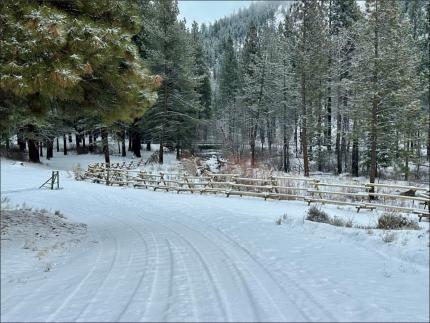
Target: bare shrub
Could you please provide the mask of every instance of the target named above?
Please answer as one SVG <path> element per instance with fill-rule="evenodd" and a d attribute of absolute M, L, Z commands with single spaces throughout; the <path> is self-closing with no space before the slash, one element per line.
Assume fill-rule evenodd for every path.
<path fill-rule="evenodd" d="M 327 213 L 323 211 L 317 207 L 316 206 L 312 206 L 308 211 L 306 218 L 307 220 L 315 222 L 326 223 L 330 223 L 330 218 Z"/>
<path fill-rule="evenodd" d="M 74 178 L 77 180 L 82 180 L 84 178 L 83 175 L 83 170 L 80 165 L 79 162 L 77 165 L 73 167 L 72 172 L 74 174 Z"/>
<path fill-rule="evenodd" d="M 387 231 L 383 233 L 381 237 L 383 242 L 388 243 L 390 243 L 395 241 L 397 236 L 396 235 L 395 233 L 388 231 Z"/>
<path fill-rule="evenodd" d="M 201 163 L 199 159 L 195 158 L 191 158 L 187 159 L 183 159 L 182 162 L 182 167 L 185 172 L 192 176 L 196 176 L 197 174 L 197 172 Z"/>
<path fill-rule="evenodd" d="M 370 231 L 374 229 L 378 229 L 376 227 L 368 225 L 362 225 L 358 224 L 358 225 L 353 226 L 358 229 L 370 230 Z"/>
<path fill-rule="evenodd" d="M 159 150 L 155 150 L 157 151 L 153 152 L 151 156 L 145 161 L 144 165 L 158 164 L 159 162 Z"/>
<path fill-rule="evenodd" d="M 352 228 L 353 226 L 353 220 L 350 218 L 346 220 L 345 223 L 345 227 Z"/>
<path fill-rule="evenodd" d="M 391 230 L 410 229 L 417 230 L 420 228 L 418 223 L 415 221 L 394 212 L 390 212 L 392 213 L 385 213 L 381 215 L 378 219 L 378 223 L 377 227 L 378 229 Z"/>
<path fill-rule="evenodd" d="M 341 227 L 345 226 L 345 221 L 341 218 L 336 216 L 331 219 L 330 220 L 330 224 L 334 225 L 335 226 Z"/>
<path fill-rule="evenodd" d="M 275 222 L 275 224 L 280 225 L 284 223 L 287 220 L 288 216 L 287 218 L 287 213 L 285 213 L 285 214 L 278 218 Z"/>

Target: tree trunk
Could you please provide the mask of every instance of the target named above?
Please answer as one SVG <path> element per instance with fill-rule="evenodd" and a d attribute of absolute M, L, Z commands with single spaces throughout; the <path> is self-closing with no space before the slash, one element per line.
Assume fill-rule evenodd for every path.
<path fill-rule="evenodd" d="M 167 82 L 165 82 L 165 86 L 164 91 L 165 91 L 164 96 L 164 100 L 163 113 L 161 123 L 160 141 L 159 156 L 159 164 L 163 164 L 164 160 L 164 140 L 165 126 L 167 114 L 168 102 L 168 97 L 167 90 L 168 92 L 167 86 Z"/>
<path fill-rule="evenodd" d="M 377 133 L 378 111 L 378 107 L 379 101 L 377 96 L 378 84 L 378 67 L 375 65 L 373 73 L 373 84 L 375 93 L 373 96 L 372 102 L 371 125 L 371 154 L 370 177 L 370 183 L 375 183 L 375 179 L 377 175 Z M 375 2 L 376 24 L 375 28 L 374 49 L 375 60 L 376 62 L 379 56 L 378 47 L 379 43 L 378 28 L 378 1 Z M 375 191 L 374 187 L 372 186 L 369 191 L 370 193 L 374 193 Z M 373 199 L 373 197 L 370 198 Z"/>
<path fill-rule="evenodd" d="M 303 158 L 304 175 L 305 177 L 309 177 L 309 160 L 308 155 L 307 132 L 307 119 L 306 96 L 306 79 L 304 74 L 303 72 L 301 85 L 302 109 L 302 125 L 300 135 L 301 133 L 301 139 Z"/>
<path fill-rule="evenodd" d="M 298 125 L 297 114 L 297 110 L 295 110 L 294 121 L 294 143 L 295 153 L 295 157 L 298 158 L 298 154 L 299 150 L 298 145 Z"/>
<path fill-rule="evenodd" d="M 68 137 L 68 142 L 71 143 L 72 143 L 72 134 L 69 134 Z"/>
<path fill-rule="evenodd" d="M 261 148 L 261 152 L 265 151 L 264 150 L 264 144 L 266 140 L 266 137 L 265 130 L 262 124 L 264 122 L 262 121 L 259 128 L 260 128 L 260 138 Z"/>
<path fill-rule="evenodd" d="M 357 177 L 358 177 L 359 173 L 359 144 L 357 136 L 357 122 L 358 121 L 354 120 L 353 127 L 353 136 L 352 141 L 353 141 L 352 145 L 351 166 L 351 172 L 352 176 Z"/>
<path fill-rule="evenodd" d="M 9 135 L 5 135 L 5 145 L 6 151 L 9 151 L 10 149 L 10 144 Z"/>
<path fill-rule="evenodd" d="M 405 164 L 405 169 L 404 180 L 407 181 L 409 180 L 409 164 L 410 142 L 409 140 L 406 140 L 406 147 Z"/>
<path fill-rule="evenodd" d="M 287 65 L 286 60 L 285 58 L 283 62 L 284 67 L 283 80 L 283 96 L 284 100 L 283 104 L 282 123 L 283 145 L 283 171 L 286 172 L 286 173 L 290 171 L 289 150 L 289 141 L 287 137 L 287 94 L 286 73 L 286 69 Z"/>
<path fill-rule="evenodd" d="M 67 155 L 67 139 L 65 133 L 63 136 L 63 149 L 64 155 Z"/>
<path fill-rule="evenodd" d="M 18 143 L 19 149 L 21 152 L 25 152 L 26 148 L 26 142 L 24 138 L 24 135 L 22 130 L 19 130 L 17 137 L 17 141 Z"/>
<path fill-rule="evenodd" d="M 375 183 L 375 181 L 377 170 L 377 130 L 376 126 L 377 120 L 377 99 L 375 95 L 373 99 L 372 110 L 371 131 L 371 138 L 370 136 L 371 144 L 371 155 L 370 176 L 370 183 Z M 374 192 L 373 186 L 370 191 L 370 192 Z"/>
<path fill-rule="evenodd" d="M 327 116 L 326 114 L 327 128 L 325 134 L 325 139 L 324 141 L 327 147 L 328 153 L 329 151 L 329 156 L 331 155 L 332 143 L 331 139 L 332 127 L 332 102 L 331 91 L 332 77 L 333 76 L 329 75 L 328 84 L 327 95 L 328 93 L 327 102 Z M 329 11 L 328 15 L 329 21 L 329 34 L 331 35 L 333 34 L 332 23 L 332 1 L 330 0 L 329 3 Z M 332 64 L 332 51 L 329 51 L 328 69 L 331 70 Z"/>
<path fill-rule="evenodd" d="M 317 163 L 318 171 L 321 172 L 322 172 L 323 167 L 322 146 L 322 133 L 321 135 L 322 127 L 322 118 L 321 113 L 319 113 L 317 123 L 317 129 L 318 133 L 317 138 Z"/>
<path fill-rule="evenodd" d="M 430 119 L 429 117 L 429 122 L 427 132 L 427 161 L 430 161 Z M 430 79 L 429 77 L 429 81 L 430 83 Z M 429 99 L 430 101 L 430 96 Z"/>
<path fill-rule="evenodd" d="M 80 136 L 79 134 L 75 134 L 76 146 L 77 151 L 78 149 L 79 147 L 80 149 Z"/>
<path fill-rule="evenodd" d="M 39 155 L 39 151 L 38 147 L 37 142 L 31 139 L 29 139 L 28 142 L 29 158 L 30 162 L 40 163 Z"/>
<path fill-rule="evenodd" d="M 54 144 L 53 139 L 48 139 L 46 143 L 47 149 L 47 154 L 46 152 L 47 160 L 51 160 L 49 159 L 53 158 L 53 148 Z"/>
<path fill-rule="evenodd" d="M 39 149 L 39 153 L 40 157 L 43 157 L 43 143 L 42 141 L 38 143 Z"/>
<path fill-rule="evenodd" d="M 106 165 L 109 167 L 110 163 L 109 147 L 108 142 L 108 132 L 106 127 L 103 127 L 101 130 L 102 143 L 103 147 L 103 151 Z"/>
<path fill-rule="evenodd" d="M 146 144 L 146 149 L 147 151 L 151 151 L 151 141 L 147 141 Z"/>
<path fill-rule="evenodd" d="M 134 130 L 132 132 L 132 149 L 135 156 L 136 157 L 141 158 L 141 137 L 139 132 Z"/>
<path fill-rule="evenodd" d="M 179 141 L 176 146 L 176 159 L 179 160 L 180 160 L 181 155 L 180 154 L 180 146 Z"/>
<path fill-rule="evenodd" d="M 337 174 L 341 174 L 342 172 L 342 160 L 341 145 L 342 117 L 340 109 L 340 105 L 339 101 L 341 100 L 341 97 L 339 93 L 339 88 L 338 88 L 337 92 L 338 104 L 337 102 L 336 131 L 335 152 L 336 153 L 337 161 Z"/>
<path fill-rule="evenodd" d="M 132 134 L 130 129 L 128 132 L 128 151 L 132 151 Z"/>
<path fill-rule="evenodd" d="M 57 135 L 56 140 L 56 151 L 59 152 L 60 151 L 59 144 L 59 138 Z"/>
<path fill-rule="evenodd" d="M 261 128 L 263 128 L 260 122 L 260 116 L 261 102 L 263 97 L 265 80 L 267 60 L 267 54 L 265 57 L 262 74 L 258 99 L 258 106 L 256 114 L 252 113 L 253 115 L 251 119 L 254 122 L 251 126 L 251 166 L 252 168 L 256 167 L 256 155 L 255 148 L 257 135 L 258 131 L 258 127 L 259 123 Z M 262 150 L 263 152 L 264 142 L 265 141 L 264 134 L 264 129 L 261 129 L 261 138 Z"/>
<path fill-rule="evenodd" d="M 272 155 L 272 148 L 274 136 L 274 130 L 276 126 L 274 123 L 272 116 L 268 117 L 266 121 L 267 123 L 267 137 L 268 147 L 269 157 L 273 156 Z"/>
<path fill-rule="evenodd" d="M 330 152 L 331 152 L 332 144 L 331 140 L 332 126 L 332 104 L 331 91 L 331 87 L 329 86 L 328 90 L 329 94 L 327 104 L 327 126 L 326 137 L 325 142 L 327 146 L 327 150 Z M 331 82 L 331 80 L 328 81 Z"/>
<path fill-rule="evenodd" d="M 126 157 L 126 146 L 125 141 L 126 133 L 127 132 L 123 131 L 120 133 L 122 134 L 121 141 L 121 150 L 122 148 L 121 155 L 122 157 Z"/>
<path fill-rule="evenodd" d="M 283 170 L 286 174 L 288 172 L 287 165 L 287 142 L 286 138 L 285 131 L 282 132 L 284 132 L 283 139 L 283 151 L 282 155 L 283 159 Z M 285 128 L 285 125 L 284 126 Z"/>
<path fill-rule="evenodd" d="M 255 155 L 255 139 L 253 142 L 252 140 L 250 145 L 251 151 L 251 167 L 254 168 L 256 164 Z"/>
<path fill-rule="evenodd" d="M 164 150 L 164 144 L 163 140 L 164 134 L 164 127 L 162 127 L 162 133 L 160 135 L 160 140 L 159 157 L 159 163 L 162 164 L 163 164 Z"/>
<path fill-rule="evenodd" d="M 347 159 L 347 151 L 348 151 L 346 135 L 347 131 L 347 125 L 348 121 L 346 116 L 344 114 L 342 121 L 341 143 L 341 153 L 344 166 L 343 169 L 347 169 L 348 168 L 347 165 L 348 160 Z M 344 100 L 346 99 L 344 96 Z"/>
<path fill-rule="evenodd" d="M 85 133 L 81 136 L 82 140 L 82 147 L 85 148 L 86 146 Z"/>
<path fill-rule="evenodd" d="M 30 162 L 40 163 L 39 155 L 39 151 L 38 142 L 33 139 L 28 139 L 27 141 L 29 153 L 29 158 Z M 31 135 L 35 133 L 35 127 L 32 125 L 28 125 L 27 128 L 28 133 Z"/>
<path fill-rule="evenodd" d="M 94 152 L 93 134 L 91 132 L 89 135 L 89 152 L 92 153 Z"/>

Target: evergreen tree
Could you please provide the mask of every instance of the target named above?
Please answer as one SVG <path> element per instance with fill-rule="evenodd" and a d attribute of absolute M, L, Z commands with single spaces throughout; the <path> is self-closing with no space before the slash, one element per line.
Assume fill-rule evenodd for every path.
<path fill-rule="evenodd" d="M 422 125 L 422 120 L 416 112 L 419 102 L 417 98 L 419 83 L 416 73 L 418 59 L 416 55 L 408 21 L 402 18 L 399 1 L 377 0 L 367 0 L 366 5 L 366 20 L 359 32 L 359 39 L 357 43 L 357 55 L 355 55 L 355 84 L 358 103 L 357 108 L 363 111 L 362 118 L 366 121 L 364 126 L 368 134 L 368 140 L 370 160 L 370 182 L 374 184 L 377 174 L 377 167 L 385 167 L 391 164 L 401 150 L 408 150 L 411 133 Z M 410 118 L 406 127 L 402 125 L 407 114 Z M 406 174 L 408 174 L 408 160 L 404 164 Z"/>
<path fill-rule="evenodd" d="M 246 117 L 245 127 L 248 137 L 251 153 L 251 167 L 256 167 L 256 142 L 261 114 L 261 105 L 265 82 L 267 63 L 267 55 L 261 56 L 258 34 L 255 25 L 251 25 L 245 40 L 242 57 L 243 67 L 243 73 L 244 77 L 241 95 L 241 100 L 242 108 Z"/>
<path fill-rule="evenodd" d="M 239 66 L 234 47 L 232 38 L 230 36 L 224 45 L 224 54 L 221 62 L 221 66 L 218 81 L 218 86 L 216 98 L 216 112 L 215 117 L 218 121 L 224 140 L 231 151 L 235 154 L 238 150 L 238 118 L 237 95 L 240 88 Z"/>
<path fill-rule="evenodd" d="M 305 176 L 309 176 L 309 157 L 312 157 L 312 152 L 313 142 L 316 141 L 318 147 L 317 156 L 319 167 L 320 169 L 322 162 L 322 137 L 323 133 L 322 120 L 322 107 L 326 86 L 325 86 L 328 75 L 328 27 L 324 12 L 324 8 L 320 2 L 307 0 L 302 0 L 297 3 L 292 13 L 296 23 L 295 36 L 297 39 L 297 50 L 295 53 L 295 73 L 297 81 L 300 85 L 301 111 L 300 139 L 303 157 L 303 167 Z"/>
<path fill-rule="evenodd" d="M 197 84 L 193 69 L 193 50 L 191 36 L 186 30 L 184 22 L 177 22 L 178 9 L 176 1 L 166 1 L 161 0 L 152 2 L 151 14 L 152 12 L 151 28 L 140 35 L 140 47 L 144 57 L 152 72 L 162 75 L 163 81 L 158 93 L 158 100 L 152 109 L 146 114 L 142 124 L 145 129 L 152 129 L 153 135 L 158 135 L 160 144 L 159 157 L 159 164 L 164 162 L 164 148 L 166 144 L 173 148 L 175 143 L 179 155 L 180 147 L 190 147 L 195 134 L 199 108 L 198 100 L 199 98 L 196 92 Z"/>
<path fill-rule="evenodd" d="M 410 21 L 412 29 L 412 35 L 419 57 L 419 63 L 417 67 L 417 73 L 420 79 L 421 96 L 421 100 L 424 113 L 427 117 L 430 113 L 429 108 L 430 97 L 429 86 L 429 38 L 430 31 L 429 27 L 430 15 L 430 2 L 427 0 L 403 0 L 401 1 L 403 9 Z M 418 159 L 421 155 L 421 149 L 422 135 L 427 135 L 427 160 L 429 160 L 430 152 L 430 124 L 427 124 L 426 129 L 426 134 L 419 131 L 416 134 L 413 139 L 415 143 L 417 155 Z M 428 123 L 430 123 L 430 118 L 428 118 Z"/>
<path fill-rule="evenodd" d="M 194 62 L 193 67 L 193 73 L 197 79 L 197 85 L 195 89 L 200 98 L 199 101 L 200 108 L 198 114 L 200 138 L 206 141 L 208 134 L 207 120 L 211 118 L 212 113 L 211 108 L 212 95 L 209 69 L 207 65 L 207 60 L 204 54 L 201 36 L 197 23 L 193 21 L 191 32 L 193 51 L 193 58 Z"/>
<path fill-rule="evenodd" d="M 61 114 L 68 109 L 75 109 L 87 116 L 99 116 L 105 127 L 119 119 L 129 119 L 143 114 L 156 98 L 154 80 L 145 69 L 135 47 L 132 42 L 131 35 L 137 32 L 138 21 L 136 3 L 132 1 L 116 1 L 118 0 L 84 2 L 76 0 L 65 3 L 57 1 L 7 1 L 2 2 L 0 19 L 2 48 L 0 56 L 0 71 L 1 107 L 13 115 L 17 102 L 33 119 L 22 124 L 28 140 L 30 160 L 39 161 L 36 155 L 38 136 L 37 126 L 51 109 L 57 114 Z"/>
<path fill-rule="evenodd" d="M 332 105 L 332 96 L 336 104 L 336 132 L 335 149 L 337 165 L 337 173 L 340 174 L 343 170 L 343 164 L 347 162 L 346 149 L 345 145 L 349 122 L 348 116 L 351 109 L 351 105 L 350 98 L 351 94 L 348 86 L 351 78 L 350 68 L 354 47 L 352 40 L 352 28 L 356 22 L 360 17 L 360 12 L 355 0 L 332 0 L 328 2 L 329 22 L 329 29 L 331 40 L 331 45 L 330 58 L 329 62 L 331 70 L 327 107 L 327 135 L 331 143 L 332 121 L 331 115 Z M 353 135 L 353 148 L 352 173 L 358 176 L 358 151 L 357 136 Z"/>
<path fill-rule="evenodd" d="M 290 143 L 292 128 L 297 129 L 297 106 L 300 104 L 297 102 L 298 94 L 298 89 L 293 77 L 291 77 L 294 72 L 294 56 L 293 54 L 296 50 L 296 40 L 294 36 L 294 32 L 293 20 L 290 14 L 285 16 L 284 26 L 280 26 L 280 39 L 282 67 L 281 69 L 282 73 L 282 109 L 279 114 L 281 119 L 283 148 L 282 159 L 283 171 L 288 173 L 291 169 L 290 162 Z M 297 153 L 297 136 L 295 136 L 295 143 L 296 155 Z"/>

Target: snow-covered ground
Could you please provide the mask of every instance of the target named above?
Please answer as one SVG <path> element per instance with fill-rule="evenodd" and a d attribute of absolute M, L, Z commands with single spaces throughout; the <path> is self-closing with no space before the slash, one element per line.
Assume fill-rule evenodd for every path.
<path fill-rule="evenodd" d="M 70 223 L 59 211 L 54 214 L 50 213 L 46 210 L 35 210 L 22 206 L 18 209 L 11 209 L 5 202 L 2 206 L 1 219 L 1 231 L 2 249 L 6 252 L 2 254 L 7 265 L 7 270 L 2 272 L 2 280 L 5 273 L 5 278 L 11 283 L 19 282 L 24 282 L 29 279 L 33 279 L 33 272 L 46 272 L 51 271 L 63 259 L 67 260 L 75 247 L 79 246 L 80 242 L 86 237 L 86 225 L 81 223 Z M 25 258 L 25 263 L 22 258 Z"/>
<path fill-rule="evenodd" d="M 48 225 L 56 227 L 59 223 L 77 230 L 62 229 L 59 237 L 42 232 L 45 238 L 32 239 L 36 230 L 47 230 L 24 225 L 33 221 L 15 221 L 13 230 L 1 243 L 1 321 L 429 321 L 429 243 L 428 222 L 421 223 L 422 230 L 396 232 L 394 242 L 383 242 L 384 231 L 337 227 L 303 220 L 308 208 L 304 203 L 296 201 L 266 201 L 250 198 L 192 195 L 113 187 L 74 180 L 70 171 L 60 171 L 61 190 L 37 189 L 50 175 L 49 168 L 69 169 L 73 163 L 86 164 L 89 156 L 68 156 L 68 166 L 54 158 L 49 166 L 23 164 L 1 159 L 1 194 L 13 205 L 24 203 L 36 209 L 59 210 L 67 219 L 41 212 L 40 224 L 46 216 Z M 324 210 L 330 215 L 354 219 L 354 223 L 375 224 L 377 214 L 325 206 Z M 66 243 L 64 248 L 54 248 L 56 238 Z M 281 226 L 274 221 L 286 213 L 287 217 Z"/>
<path fill-rule="evenodd" d="M 46 157 L 40 157 L 41 162 L 46 168 L 58 170 L 66 170 L 71 171 L 79 167 L 86 170 L 89 164 L 100 163 L 104 163 L 104 156 L 100 154 L 88 154 L 76 155 L 75 151 L 69 151 L 68 155 L 64 155 L 62 151 L 58 152 L 54 151 L 54 158 L 47 160 Z M 164 165 L 152 164 L 145 167 L 149 170 L 156 171 L 167 171 L 172 170 L 178 167 L 179 162 L 177 161 L 174 153 L 165 153 L 165 161 Z M 120 163 L 124 162 L 128 163 L 131 161 L 137 161 L 141 159 L 133 157 L 132 152 L 127 152 L 127 157 L 122 157 L 118 154 L 110 155 L 111 163 Z M 160 146 L 152 144 L 152 151 L 141 150 L 142 159 L 146 161 Z M 111 151 L 114 148 L 110 147 Z"/>

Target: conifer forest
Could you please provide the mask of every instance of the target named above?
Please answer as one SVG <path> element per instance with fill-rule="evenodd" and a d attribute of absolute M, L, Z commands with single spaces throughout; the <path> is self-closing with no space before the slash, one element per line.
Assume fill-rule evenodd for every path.
<path fill-rule="evenodd" d="M 227 159 L 254 167 L 265 164 L 277 170 L 301 172 L 307 177 L 311 171 L 368 176 L 372 182 L 379 174 L 408 180 L 428 173 L 429 145 L 429 6 L 426 0 L 372 0 L 264 1 L 207 25 L 194 23 L 189 26 L 180 18 L 177 1 L 95 1 L 15 1 L 4 0 L 1 9 L 0 100 L 2 151 L 27 150 L 29 161 L 38 162 L 44 148 L 48 157 L 62 140 L 65 153 L 70 135 L 76 136 L 76 149 L 81 153 L 102 151 L 109 162 L 108 138 L 121 142 L 122 155 L 131 154 L 140 157 L 143 144 L 156 143 L 160 145 L 158 162 L 163 163 L 164 148 L 175 150 L 179 159 L 183 153 L 193 154 L 201 144 L 218 145 Z M 95 144 L 95 138 L 102 138 L 101 144 Z"/>
<path fill-rule="evenodd" d="M 430 322 L 430 225 L 430 109 L 429 32 L 430 0 L 211 0 L 0 0 L 0 322 Z"/>

